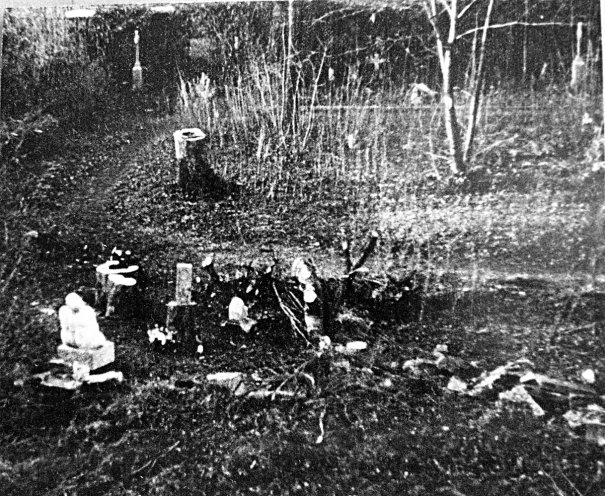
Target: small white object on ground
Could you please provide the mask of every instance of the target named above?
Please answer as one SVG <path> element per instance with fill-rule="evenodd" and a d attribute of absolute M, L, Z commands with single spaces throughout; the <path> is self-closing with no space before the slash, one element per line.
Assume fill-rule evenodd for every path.
<path fill-rule="evenodd" d="M 257 321 L 248 317 L 248 308 L 242 299 L 238 297 L 233 297 L 229 305 L 228 312 L 228 317 L 230 321 L 240 326 L 240 327 L 244 332 L 248 333 L 257 322 Z"/>
<path fill-rule="evenodd" d="M 455 376 L 452 376 L 449 381 L 447 387 L 448 390 L 461 393 L 467 392 L 468 386 L 468 384 Z"/>
<path fill-rule="evenodd" d="M 353 354 L 362 351 L 366 350 L 368 348 L 368 344 L 366 342 L 362 341 L 351 341 L 353 342 L 348 342 L 345 347 L 345 353 L 349 354 Z"/>
<path fill-rule="evenodd" d="M 594 370 L 590 369 L 587 369 L 582 372 L 581 377 L 584 382 L 588 384 L 594 384 L 596 380 L 596 376 Z"/>
<path fill-rule="evenodd" d="M 247 389 L 244 381 L 245 377 L 243 373 L 239 372 L 219 372 L 221 373 L 208 374 L 205 379 L 210 383 L 227 389 L 237 396 L 240 396 L 246 393 Z"/>

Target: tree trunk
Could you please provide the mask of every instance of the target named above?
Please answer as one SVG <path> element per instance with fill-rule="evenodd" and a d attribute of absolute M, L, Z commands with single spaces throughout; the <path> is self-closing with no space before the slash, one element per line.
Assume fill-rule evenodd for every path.
<path fill-rule="evenodd" d="M 473 92 L 470 104 L 468 121 L 465 138 L 463 160 L 465 164 L 469 161 L 473 146 L 475 136 L 477 115 L 483 86 L 484 64 L 487 37 L 494 0 L 490 0 L 488 6 L 483 29 L 478 66 L 473 84 Z"/>
<path fill-rule="evenodd" d="M 602 34 L 605 33 L 605 0 L 600 0 L 600 9 L 601 29 L 601 33 L 602 51 L 601 49 L 602 58 L 605 53 L 605 36 Z M 602 84 L 603 116 L 603 120 L 605 123 L 605 64 L 602 64 Z M 603 139 L 603 143 L 605 144 L 605 139 Z M 605 133 L 602 134 L 605 135 Z"/>
<path fill-rule="evenodd" d="M 442 76 L 442 102 L 444 110 L 444 119 L 450 154 L 450 169 L 453 174 L 465 173 L 466 169 L 463 154 L 459 123 L 457 118 L 454 100 L 453 83 L 451 72 L 454 44 L 456 40 L 456 36 L 458 9 L 458 0 L 451 0 L 447 8 L 447 12 L 449 19 L 449 28 L 447 40 L 444 44 L 437 21 L 438 12 L 435 0 L 428 0 L 425 4 L 425 8 L 436 37 L 437 48 Z"/>
<path fill-rule="evenodd" d="M 2 62 L 3 48 L 3 27 L 5 22 L 5 18 L 4 20 L 6 10 L 3 4 L 0 8 L 0 117 L 2 114 L 1 90 L 2 72 L 2 65 L 1 60 Z M 0 153 L 2 150 L 2 142 L 0 142 Z"/>
<path fill-rule="evenodd" d="M 194 194 L 207 187 L 211 184 L 214 174 L 209 163 L 206 152 L 206 136 L 199 128 L 192 128 L 190 129 L 182 129 L 174 132 L 175 150 L 176 159 L 178 167 L 178 182 L 181 189 L 185 194 Z"/>
<path fill-rule="evenodd" d="M 283 94 L 282 123 L 282 129 L 285 136 L 296 137 L 298 125 L 298 112 L 297 91 L 296 87 L 297 81 L 297 73 L 294 61 L 295 50 L 294 47 L 295 12 L 294 7 L 294 0 L 288 0 L 288 24 L 283 77 Z"/>

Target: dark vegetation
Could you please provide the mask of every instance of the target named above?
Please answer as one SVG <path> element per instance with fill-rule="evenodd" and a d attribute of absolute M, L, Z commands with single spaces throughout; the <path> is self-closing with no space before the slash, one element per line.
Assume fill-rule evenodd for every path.
<path fill-rule="evenodd" d="M 301 65 L 311 74 L 299 88 L 301 100 L 348 106 L 338 111 L 301 109 L 299 134 L 287 142 L 279 124 L 281 76 L 279 31 L 269 34 L 283 13 L 266 4 L 180 8 L 169 18 L 142 9 L 109 9 L 76 25 L 66 23 L 60 11 L 8 12 L 5 27 L 2 110 L 0 286 L 0 481 L 4 495 L 304 494 L 597 495 L 605 491 L 603 449 L 569 428 L 559 409 L 545 404 L 546 416 L 537 418 L 524 405 L 497 403 L 497 392 L 473 398 L 446 390 L 451 371 L 404 371 L 406 360 L 430 356 L 436 345 L 446 345 L 450 357 L 484 371 L 526 357 L 535 371 L 575 382 L 587 367 L 603 375 L 603 277 L 589 290 L 591 257 L 603 247 L 598 216 L 604 177 L 600 148 L 600 123 L 599 98 L 591 90 L 571 96 L 566 89 L 574 30 L 554 27 L 551 34 L 566 50 L 549 50 L 551 72 L 542 80 L 512 68 L 521 48 L 506 44 L 507 51 L 488 63 L 495 69 L 482 107 L 478 150 L 465 179 L 448 177 L 442 118 L 435 103 L 416 108 L 406 104 L 407 84 L 418 80 L 436 85 L 429 29 L 415 12 L 395 12 L 419 30 L 410 38 L 391 10 L 360 7 L 312 2 L 300 9 L 300 56 L 328 52 Z M 131 249 L 140 259 L 146 275 L 145 305 L 137 318 L 99 318 L 101 329 L 116 345 L 116 362 L 108 368 L 124 372 L 125 382 L 86 386 L 74 392 L 42 387 L 31 376 L 46 367 L 60 341 L 56 311 L 69 291 L 91 296 L 95 265 L 107 259 L 114 246 Z M 245 266 L 260 272 L 277 260 L 286 275 L 296 256 L 312 257 L 320 277 L 331 281 L 345 273 L 341 242 L 350 239 L 356 259 L 374 230 L 380 234 L 378 246 L 335 316 L 330 334 L 335 343 L 366 340 L 369 350 L 350 356 L 306 346 L 265 292 L 248 303 L 259 324 L 250 335 L 225 323 L 230 293 L 246 285 Z M 165 304 L 173 298 L 175 263 L 193 262 L 201 317 L 197 332 L 204 346 L 150 346 L 146 330 L 165 323 Z M 231 188 L 194 199 L 181 194 L 176 179 L 172 131 L 192 125 L 209 132 L 212 168 Z M 295 391 L 299 396 L 258 399 L 235 396 L 205 383 L 206 373 L 241 370 L 271 390 Z M 598 40 L 596 7 L 588 3 L 562 3 L 555 16 L 541 1 L 532 14 L 554 20 L 593 21 L 590 36 Z M 147 86 L 141 95 L 130 92 L 133 26 L 164 41 L 152 45 L 142 34 Z M 538 28 L 529 31 L 530 68 L 543 68 L 539 54 L 549 42 Z M 362 62 L 380 46 L 390 59 L 381 78 Z M 217 271 L 230 279 L 214 292 L 202 262 L 213 253 Z M 494 35 L 491 44 L 519 38 L 518 26 Z M 327 67 L 335 67 L 338 79 L 329 82 Z M 199 55 L 184 47 L 194 37 Z M 267 59 L 252 56 L 264 46 Z M 234 49 L 235 35 L 247 50 Z M 457 77 L 463 88 L 466 66 Z"/>

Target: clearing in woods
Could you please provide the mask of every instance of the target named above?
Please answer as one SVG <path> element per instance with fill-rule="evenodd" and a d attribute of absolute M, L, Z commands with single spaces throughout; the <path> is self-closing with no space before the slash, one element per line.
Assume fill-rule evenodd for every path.
<path fill-rule="evenodd" d="M 0 479 L 7 494 L 516 494 L 600 494 L 603 489 L 603 449 L 569 427 L 560 414 L 575 406 L 571 398 L 543 406 L 546 416 L 536 418 L 525 405 L 497 402 L 502 385 L 487 394 L 472 397 L 447 390 L 452 374 L 470 382 L 464 371 L 487 371 L 514 360 L 527 359 L 533 371 L 576 382 L 584 368 L 602 373 L 604 304 L 601 279 L 590 289 L 589 262 L 595 242 L 591 217 L 603 172 L 591 172 L 590 164 L 547 150 L 530 153 L 535 143 L 529 136 L 515 143 L 527 157 L 509 160 L 507 150 L 496 150 L 495 170 L 475 172 L 472 186 L 424 182 L 422 191 L 410 186 L 409 164 L 400 162 L 395 152 L 388 170 L 364 152 L 353 151 L 330 187 L 330 172 L 292 162 L 281 174 L 285 185 L 242 185 L 217 198 L 185 199 L 176 186 L 172 142 L 173 121 L 147 117 L 74 138 L 54 158 L 27 165 L 42 173 L 36 184 L 14 182 L 24 201 L 6 220 L 20 232 L 39 231 L 36 242 L 21 250 L 20 264 L 4 295 L 10 295 L 11 321 L 2 327 L 6 360 L 2 366 Z M 214 253 L 216 270 L 231 277 L 245 264 L 261 267 L 276 257 L 287 269 L 296 256 L 312 257 L 322 278 L 340 275 L 344 270 L 340 242 L 344 236 L 352 240 L 356 257 L 373 229 L 380 233 L 380 243 L 361 277 L 356 299 L 344 307 L 333 328 L 333 342 L 367 341 L 369 350 L 353 355 L 319 354 L 296 337 L 283 319 L 269 319 L 250 335 L 224 325 L 227 307 L 210 307 L 199 328 L 205 350 L 151 347 L 145 331 L 165 319 L 165 305 L 173 296 L 175 263 L 190 262 L 203 281 L 202 260 Z M 89 292 L 95 280 L 92 265 L 106 259 L 114 245 L 137 253 L 146 272 L 146 305 L 140 319 L 99 319 L 104 334 L 117 344 L 114 369 L 124 371 L 125 383 L 67 392 L 44 389 L 26 380 L 52 357 L 59 340 L 55 311 L 69 291 Z M 292 397 L 242 398 L 212 388 L 202 378 L 219 371 L 242 371 L 272 389 L 293 390 Z M 451 365 L 410 369 L 408 359 L 432 359 L 437 345 Z M 223 162 L 238 158 L 213 142 L 211 154 L 217 174 L 230 170 Z M 423 272 L 422 288 L 409 288 L 403 283 Z"/>

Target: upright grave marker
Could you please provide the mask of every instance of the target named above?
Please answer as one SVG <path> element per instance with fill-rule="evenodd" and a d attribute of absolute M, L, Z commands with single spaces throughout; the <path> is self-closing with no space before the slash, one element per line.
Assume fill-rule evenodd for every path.
<path fill-rule="evenodd" d="M 184 263 L 178 263 L 176 267 L 177 274 L 176 285 L 176 303 L 182 305 L 186 305 L 191 303 L 191 293 L 193 272 L 193 268 L 192 264 Z"/>
<path fill-rule="evenodd" d="M 167 311 L 166 330 L 175 332 L 177 336 L 182 342 L 187 344 L 195 342 L 195 317 L 194 308 L 197 304 L 191 300 L 191 296 L 193 269 L 192 264 L 184 263 L 178 263 L 176 269 L 176 281 L 175 300 L 167 303 Z"/>

